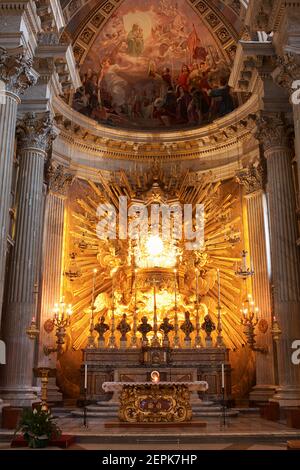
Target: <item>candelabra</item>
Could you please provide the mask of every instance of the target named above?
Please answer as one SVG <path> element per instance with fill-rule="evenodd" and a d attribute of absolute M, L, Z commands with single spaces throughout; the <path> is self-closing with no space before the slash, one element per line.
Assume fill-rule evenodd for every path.
<path fill-rule="evenodd" d="M 220 271 L 219 268 L 217 272 L 218 274 L 218 303 L 217 312 L 218 310 L 217 319 L 218 317 L 216 332 L 217 330 L 216 347 L 221 348 L 225 347 L 225 346 L 222 333 L 222 329 L 221 312 L 221 286 L 220 275 Z"/>
<path fill-rule="evenodd" d="M 256 338 L 255 329 L 259 321 L 258 315 L 260 310 L 256 307 L 251 295 L 249 294 L 246 301 L 243 305 L 243 307 L 241 310 L 242 316 L 241 320 L 241 324 L 245 327 L 244 332 L 247 338 L 247 342 L 251 349 L 251 350 L 265 354 L 268 352 L 267 346 L 262 346 L 260 347 L 256 346 Z M 246 307 L 245 305 L 246 302 Z"/>
<path fill-rule="evenodd" d="M 196 272 L 196 329 L 195 344 L 195 348 L 200 348 L 202 347 L 202 343 L 200 333 L 201 329 L 199 311 L 199 305 L 198 286 L 198 279 L 199 273 L 197 269 Z"/>
<path fill-rule="evenodd" d="M 66 329 L 70 324 L 70 318 L 72 314 L 72 307 L 70 303 L 67 308 L 63 298 L 60 304 L 55 304 L 53 311 L 53 319 L 52 321 L 53 325 L 56 329 L 56 333 L 57 341 L 56 340 L 57 348 L 50 348 L 44 345 L 44 354 L 47 356 L 53 353 L 62 353 L 63 349 L 64 341 L 66 334 Z"/>
<path fill-rule="evenodd" d="M 116 348 L 115 328 L 115 316 L 114 307 L 113 307 L 111 315 L 111 326 L 110 331 L 111 329 L 111 334 L 109 338 L 109 348 L 113 349 Z"/>
<path fill-rule="evenodd" d="M 137 270 L 135 270 L 135 279 L 134 286 L 135 294 L 134 303 L 133 322 L 133 328 L 132 330 L 133 332 L 131 340 L 131 347 L 135 349 L 136 349 L 138 345 L 137 344 Z"/>
<path fill-rule="evenodd" d="M 96 309 L 95 306 L 95 289 L 96 281 L 97 269 L 93 269 L 93 284 L 92 293 L 91 308 L 91 312 L 89 330 L 89 334 L 88 338 L 87 349 L 95 349 L 96 347 L 94 332 L 95 328 L 94 319 L 94 313 Z"/>
<path fill-rule="evenodd" d="M 242 256 L 242 262 L 240 267 L 239 268 L 236 264 L 236 268 L 235 275 L 239 277 L 244 280 L 246 280 L 254 275 L 254 271 L 252 266 L 250 267 L 247 266 L 247 260 L 246 260 L 248 252 L 244 250 L 243 249 Z"/>
<path fill-rule="evenodd" d="M 154 298 L 154 302 L 153 321 L 153 337 L 151 342 L 151 346 L 154 347 L 160 347 L 160 342 L 158 336 L 158 322 L 157 315 L 156 296 L 156 286 L 154 283 L 154 292 L 153 290 Z"/>
<path fill-rule="evenodd" d="M 175 278 L 175 306 L 174 325 L 174 348 L 179 348 L 180 346 L 179 329 L 178 318 L 177 299 L 177 271 L 175 268 L 174 272 Z"/>
<path fill-rule="evenodd" d="M 113 279 L 112 282 L 112 304 L 111 323 L 111 327 L 110 329 L 111 333 L 109 339 L 109 348 L 113 349 L 116 348 L 115 325 L 115 309 L 114 294 L 114 290 Z"/>

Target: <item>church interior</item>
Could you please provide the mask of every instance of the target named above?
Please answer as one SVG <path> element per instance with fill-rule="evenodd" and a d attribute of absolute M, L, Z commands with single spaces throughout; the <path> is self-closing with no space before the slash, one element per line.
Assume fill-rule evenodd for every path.
<path fill-rule="evenodd" d="M 0 418 L 0 449 L 49 446 L 51 437 L 29 434 L 30 419 L 42 419 L 45 414 L 53 416 L 70 449 L 148 449 L 275 450 L 300 449 L 300 23 L 300 0 L 14 0 L 0 2 Z"/>

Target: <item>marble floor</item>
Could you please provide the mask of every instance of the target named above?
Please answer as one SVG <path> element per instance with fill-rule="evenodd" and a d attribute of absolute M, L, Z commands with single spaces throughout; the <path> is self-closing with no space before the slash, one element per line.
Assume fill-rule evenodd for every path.
<path fill-rule="evenodd" d="M 58 418 L 58 423 L 64 434 L 71 434 L 76 436 L 76 442 L 68 449 L 73 450 L 168 450 L 182 450 L 286 450 L 287 440 L 300 440 L 300 430 L 289 428 L 284 424 L 263 420 L 257 415 L 240 415 L 239 417 L 228 419 L 225 428 L 219 418 L 212 418 L 206 419 L 207 427 L 190 427 L 178 426 L 170 428 L 161 428 L 158 424 L 157 428 L 124 428 L 120 427 L 106 428 L 104 421 L 97 419 L 89 419 L 87 429 L 83 425 L 82 419 L 66 417 Z M 14 431 L 0 429 L 0 450 L 9 449 L 9 444 Z"/>

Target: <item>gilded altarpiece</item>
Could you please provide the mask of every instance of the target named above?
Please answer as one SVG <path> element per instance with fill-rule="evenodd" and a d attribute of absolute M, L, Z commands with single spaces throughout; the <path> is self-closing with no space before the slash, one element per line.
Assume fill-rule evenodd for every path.
<path fill-rule="evenodd" d="M 240 261 L 240 254 L 243 247 L 242 213 L 239 185 L 233 180 L 223 184 L 216 182 L 212 174 L 185 173 L 178 177 L 179 168 L 173 169 L 166 174 L 154 165 L 149 165 L 149 171 L 141 173 L 101 172 L 97 184 L 91 181 L 75 180 L 70 190 L 65 231 L 63 288 L 67 302 L 72 303 L 74 311 L 67 334 L 65 352 L 59 357 L 58 372 L 58 381 L 65 395 L 78 399 L 82 382 L 82 350 L 89 355 L 98 383 L 95 398 L 109 399 L 100 390 L 102 382 L 116 379 L 117 370 L 144 369 L 144 377 L 138 376 L 145 381 L 153 364 L 149 363 L 149 371 L 141 358 L 142 336 L 138 328 L 145 316 L 150 327 L 147 337 L 151 345 L 156 334 L 159 345 L 163 346 L 163 333 L 159 328 L 167 317 L 171 326 L 168 336 L 170 343 L 168 349 L 173 359 L 164 365 L 165 369 L 184 368 L 198 379 L 210 381 L 210 388 L 218 395 L 221 363 L 231 364 L 232 375 L 228 378 L 233 398 L 244 396 L 254 383 L 254 358 L 247 346 L 240 321 L 240 307 L 246 295 L 246 285 L 235 277 L 236 263 Z M 203 203 L 205 214 L 205 244 L 203 250 L 187 252 L 179 246 L 175 277 L 172 263 L 157 274 L 143 263 L 143 247 L 137 247 L 128 240 L 99 240 L 96 233 L 98 205 L 108 203 L 117 207 L 119 195 L 144 204 L 173 202 L 194 204 Z M 212 342 L 207 350 L 206 333 L 201 327 L 207 316 L 217 326 L 217 300 L 218 296 L 217 275 L 218 268 L 221 274 L 222 323 L 224 343 L 227 350 L 216 361 L 213 356 L 222 352 L 216 346 L 216 330 L 211 333 Z M 187 311 L 193 327 L 188 348 L 182 328 Z M 95 308 L 93 315 L 92 341 L 95 349 L 86 349 L 91 337 L 91 294 L 92 288 L 95 281 Z M 153 284 L 156 285 L 156 332 L 153 323 Z M 130 327 L 121 341 L 122 333 L 118 328 L 122 318 Z M 102 322 L 105 326 L 100 350 L 97 326 Z M 196 293 L 198 282 L 198 319 L 196 315 Z M 213 366 L 216 370 L 215 376 L 205 373 Z M 109 361 L 99 356 L 101 351 L 109 356 Z M 101 372 L 100 362 L 108 366 Z M 197 334 L 200 344 L 195 347 Z M 172 255 L 171 250 L 165 250 L 168 255 Z M 94 280 L 92 272 L 97 269 Z M 196 355 L 191 359 L 193 349 Z"/>

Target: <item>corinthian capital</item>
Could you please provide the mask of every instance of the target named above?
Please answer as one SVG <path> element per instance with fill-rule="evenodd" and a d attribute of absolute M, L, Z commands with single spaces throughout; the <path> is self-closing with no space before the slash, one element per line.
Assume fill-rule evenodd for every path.
<path fill-rule="evenodd" d="M 6 90 L 11 92 L 19 96 L 25 92 L 27 88 L 35 84 L 37 80 L 37 74 L 33 71 L 31 58 L 25 57 L 21 47 L 10 51 L 1 47 L 0 48 L 0 78 L 5 84 Z"/>
<path fill-rule="evenodd" d="M 51 117 L 49 111 L 45 113 L 27 113 L 22 119 L 18 121 L 17 129 L 17 133 L 19 140 L 20 147 L 23 149 L 27 149 L 32 148 L 40 150 L 46 152 L 48 151 L 54 139 L 56 138 L 57 134 L 54 129 L 53 121 Z"/>
<path fill-rule="evenodd" d="M 63 165 L 58 165 L 52 164 L 47 168 L 46 175 L 49 191 L 60 196 L 66 196 L 68 190 L 74 179 L 74 175 L 68 173 Z"/>
<path fill-rule="evenodd" d="M 236 177 L 237 182 L 244 187 L 247 195 L 252 194 L 263 189 L 265 184 L 266 175 L 265 166 L 261 163 L 256 164 L 252 164 L 247 167 L 242 169 L 237 172 Z"/>
<path fill-rule="evenodd" d="M 262 115 L 256 119 L 256 129 L 255 136 L 259 141 L 262 145 L 265 151 L 269 150 L 270 148 L 281 147 L 285 147 L 290 148 L 291 144 L 291 127 L 288 125 L 280 114 L 271 114 L 269 115 Z"/>

